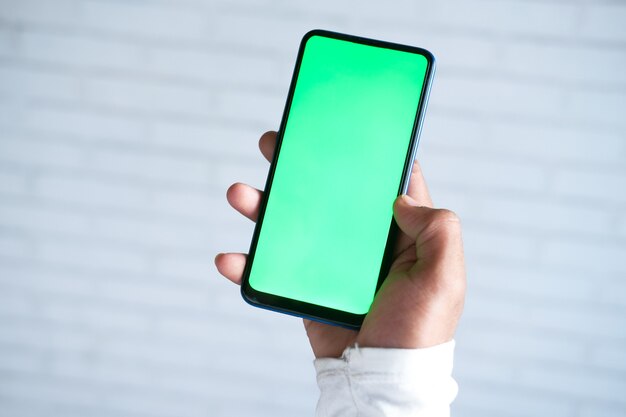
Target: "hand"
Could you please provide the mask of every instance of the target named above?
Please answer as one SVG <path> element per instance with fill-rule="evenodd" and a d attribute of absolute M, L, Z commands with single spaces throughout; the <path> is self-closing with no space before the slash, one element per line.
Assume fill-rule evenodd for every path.
<path fill-rule="evenodd" d="M 389 274 L 377 294 L 359 332 L 308 320 L 303 320 L 311 346 L 316 357 L 339 357 L 345 348 L 356 343 L 363 347 L 412 348 L 428 347 L 443 343 L 452 339 L 463 308 L 465 291 L 465 272 L 460 223 L 456 215 L 451 211 L 432 208 L 432 201 L 417 161 L 413 167 L 407 195 L 399 197 L 394 204 L 394 216 L 400 229 Z M 237 182 L 228 189 L 227 198 L 232 207 L 253 221 L 257 220 L 262 191 Z M 219 272 L 232 281 L 240 285 L 247 255 L 239 253 L 226 253 L 217 255 L 215 262 Z M 259 146 L 264 158 L 271 160 L 276 143 L 276 132 L 267 132 L 260 137 Z"/>

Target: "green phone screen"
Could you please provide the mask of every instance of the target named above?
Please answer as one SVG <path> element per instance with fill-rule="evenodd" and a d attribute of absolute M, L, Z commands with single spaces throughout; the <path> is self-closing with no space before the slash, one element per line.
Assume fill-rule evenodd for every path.
<path fill-rule="evenodd" d="M 254 290 L 356 314 L 366 314 L 374 297 L 392 219 L 392 206 L 400 187 L 428 65 L 427 59 L 419 54 L 314 35 L 306 42 L 284 131 L 282 141 L 250 271 L 249 284 Z"/>

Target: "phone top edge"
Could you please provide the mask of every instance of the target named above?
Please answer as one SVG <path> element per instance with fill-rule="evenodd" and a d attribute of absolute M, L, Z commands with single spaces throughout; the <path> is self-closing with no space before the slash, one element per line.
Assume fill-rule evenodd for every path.
<path fill-rule="evenodd" d="M 319 36 L 372 46 L 419 54 L 424 56 L 429 63 L 429 67 L 433 67 L 435 65 L 436 59 L 433 53 L 426 49 L 410 45 L 393 42 L 379 40 L 360 36 L 341 33 L 323 29 L 312 29 L 304 34 L 301 43 L 301 48 L 304 48 L 309 39 L 315 36 Z"/>

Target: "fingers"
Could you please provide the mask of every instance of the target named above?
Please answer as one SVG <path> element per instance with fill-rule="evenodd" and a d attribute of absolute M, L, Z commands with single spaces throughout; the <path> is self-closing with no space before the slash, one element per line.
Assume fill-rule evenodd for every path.
<path fill-rule="evenodd" d="M 241 284 L 242 277 L 247 258 L 247 254 L 237 253 L 219 253 L 215 259 L 215 264 L 220 274 L 227 278 L 231 281 L 239 285 Z"/>
<path fill-rule="evenodd" d="M 234 183 L 227 191 L 227 200 L 233 208 L 251 220 L 256 221 L 258 217 L 259 208 L 262 195 L 262 191 L 242 183 Z M 268 131 L 262 135 L 259 141 L 259 147 L 262 154 L 268 161 L 272 160 L 273 155 L 276 144 L 276 132 L 272 131 Z"/>
<path fill-rule="evenodd" d="M 262 195 L 262 191 L 242 183 L 234 183 L 227 191 L 227 199 L 230 205 L 236 210 L 251 220 L 256 221 L 258 217 L 260 203 Z M 233 282 L 240 285 L 247 258 L 247 255 L 242 253 L 220 253 L 215 258 L 215 264 L 220 274 L 221 274 Z M 259 147 L 262 154 L 268 161 L 272 160 L 273 155 L 276 144 L 276 132 L 272 131 L 268 131 L 262 135 L 259 141 Z"/>
<path fill-rule="evenodd" d="M 407 194 L 416 201 L 417 201 L 418 205 L 428 207 L 433 207 L 433 203 L 429 193 L 428 188 L 418 161 L 416 159 L 413 165 L 409 184 Z"/>
<path fill-rule="evenodd" d="M 262 192 L 248 185 L 240 183 L 235 183 L 227 190 L 227 199 L 231 206 L 245 216 L 254 221 L 258 218 L 258 213 Z M 241 284 L 243 272 L 246 263 L 247 255 L 240 253 L 221 253 L 216 256 L 215 260 L 215 264 L 219 272 L 228 279 L 237 284 Z"/>
<path fill-rule="evenodd" d="M 240 183 L 234 183 L 227 191 L 227 199 L 230 205 L 236 210 L 251 220 L 256 222 L 258 216 L 260 203 L 262 195 L 261 191 L 246 184 Z"/>
<path fill-rule="evenodd" d="M 264 133 L 261 137 L 259 141 L 259 148 L 264 157 L 269 161 L 272 161 L 273 156 L 276 145 L 277 132 L 273 131 L 269 131 Z"/>

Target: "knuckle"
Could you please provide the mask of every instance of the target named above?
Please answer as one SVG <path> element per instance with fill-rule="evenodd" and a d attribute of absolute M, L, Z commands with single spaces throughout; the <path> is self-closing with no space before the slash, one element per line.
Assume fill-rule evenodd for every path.
<path fill-rule="evenodd" d="M 445 209 L 438 209 L 433 211 L 430 221 L 431 224 L 438 229 L 442 229 L 451 232 L 455 231 L 460 230 L 460 220 L 457 214 L 451 210 Z"/>

